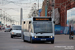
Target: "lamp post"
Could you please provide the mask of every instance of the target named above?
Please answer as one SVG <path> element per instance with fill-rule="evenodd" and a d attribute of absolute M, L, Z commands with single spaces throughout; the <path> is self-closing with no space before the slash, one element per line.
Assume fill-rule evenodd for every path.
<path fill-rule="evenodd" d="M 47 17 L 47 13 L 48 5 L 50 0 L 44 0 L 46 1 L 45 10 L 45 17 Z"/>
<path fill-rule="evenodd" d="M 23 9 L 21 7 L 20 14 L 20 25 L 22 25 L 22 21 L 23 15 Z"/>
<path fill-rule="evenodd" d="M 36 3 L 34 3 L 34 15 L 36 18 Z"/>
<path fill-rule="evenodd" d="M 6 15 L 5 11 L 3 11 L 4 15 L 3 18 L 4 16 L 4 24 L 6 25 L 7 24 L 6 19 Z"/>
<path fill-rule="evenodd" d="M 53 21 L 55 21 L 55 13 L 54 10 L 55 12 L 54 8 L 55 6 L 54 3 L 55 5 L 55 0 L 52 0 L 52 10 L 53 14 L 52 12 Z"/>
<path fill-rule="evenodd" d="M 1 20 L 2 14 L 2 9 L 0 9 L 0 23 L 2 23 L 2 18 Z"/>
<path fill-rule="evenodd" d="M 39 15 L 39 0 L 38 1 L 38 17 Z"/>
<path fill-rule="evenodd" d="M 0 17 L 2 17 L 2 9 L 0 9 Z"/>

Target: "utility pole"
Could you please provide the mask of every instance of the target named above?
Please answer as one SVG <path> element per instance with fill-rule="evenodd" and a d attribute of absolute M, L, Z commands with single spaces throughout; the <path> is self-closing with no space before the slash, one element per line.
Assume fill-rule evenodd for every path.
<path fill-rule="evenodd" d="M 36 3 L 34 3 L 34 17 L 36 17 Z"/>
<path fill-rule="evenodd" d="M 2 24 L 2 18 L 1 20 L 2 16 L 2 9 L 0 9 L 0 21 Z"/>
<path fill-rule="evenodd" d="M 45 10 L 45 18 L 47 15 L 47 0 L 44 1 L 46 1 Z"/>
<path fill-rule="evenodd" d="M 6 26 L 5 21 L 6 23 L 5 18 L 5 11 L 3 11 L 4 13 L 4 23 Z"/>
<path fill-rule="evenodd" d="M 22 25 L 22 21 L 23 15 L 22 16 L 23 12 L 23 11 L 21 7 L 20 14 L 20 25 Z"/>
<path fill-rule="evenodd" d="M 53 14 L 52 12 L 53 21 L 55 21 L 55 11 L 54 13 L 55 9 L 54 11 L 55 6 L 54 3 L 55 5 L 55 0 L 53 0 L 52 3 L 52 10 Z"/>
<path fill-rule="evenodd" d="M 47 17 L 47 12 L 48 8 L 49 0 L 44 0 L 46 1 L 45 10 L 45 17 Z"/>
<path fill-rule="evenodd" d="M 39 14 L 39 0 L 38 1 L 38 16 Z"/>

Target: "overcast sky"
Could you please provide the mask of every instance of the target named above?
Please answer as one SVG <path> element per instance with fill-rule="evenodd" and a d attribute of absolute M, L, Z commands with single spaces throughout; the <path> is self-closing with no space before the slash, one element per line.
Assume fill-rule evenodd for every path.
<path fill-rule="evenodd" d="M 5 10 L 6 16 L 8 14 L 12 17 L 10 18 L 14 18 L 16 21 L 16 17 L 18 20 L 20 17 L 20 9 L 22 6 L 23 10 L 23 17 L 26 18 L 30 12 L 30 10 L 33 6 L 34 3 L 36 3 L 36 7 L 38 8 L 38 0 L 0 0 L 0 7 L 4 12 Z M 42 4 L 43 0 L 39 0 L 39 8 L 43 7 L 42 6 Z M 4 13 L 3 11 L 2 13 Z M 9 8 L 10 8 L 10 9 L 9 10 Z"/>

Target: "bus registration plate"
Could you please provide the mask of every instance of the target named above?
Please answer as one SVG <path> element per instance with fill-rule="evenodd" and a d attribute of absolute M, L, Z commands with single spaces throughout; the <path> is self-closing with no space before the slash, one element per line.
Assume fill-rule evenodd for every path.
<path fill-rule="evenodd" d="M 41 41 L 46 41 L 46 39 L 41 39 Z"/>

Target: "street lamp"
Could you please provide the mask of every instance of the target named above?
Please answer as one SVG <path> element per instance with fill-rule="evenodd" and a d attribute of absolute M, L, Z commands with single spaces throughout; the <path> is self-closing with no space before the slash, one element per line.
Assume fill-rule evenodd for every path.
<path fill-rule="evenodd" d="M 49 0 L 47 0 L 47 7 L 49 3 Z"/>
<path fill-rule="evenodd" d="M 2 12 L 2 9 L 0 9 L 0 17 L 2 17 L 2 13 L 1 15 Z"/>
<path fill-rule="evenodd" d="M 55 14 L 54 9 L 55 5 L 53 4 L 55 4 L 55 0 L 52 0 L 52 10 L 53 14 L 52 12 L 53 21 L 55 21 Z"/>
<path fill-rule="evenodd" d="M 45 16 L 47 16 L 47 12 L 49 0 L 46 0 L 45 11 Z"/>
<path fill-rule="evenodd" d="M 38 1 L 38 16 L 39 14 L 39 0 Z"/>

